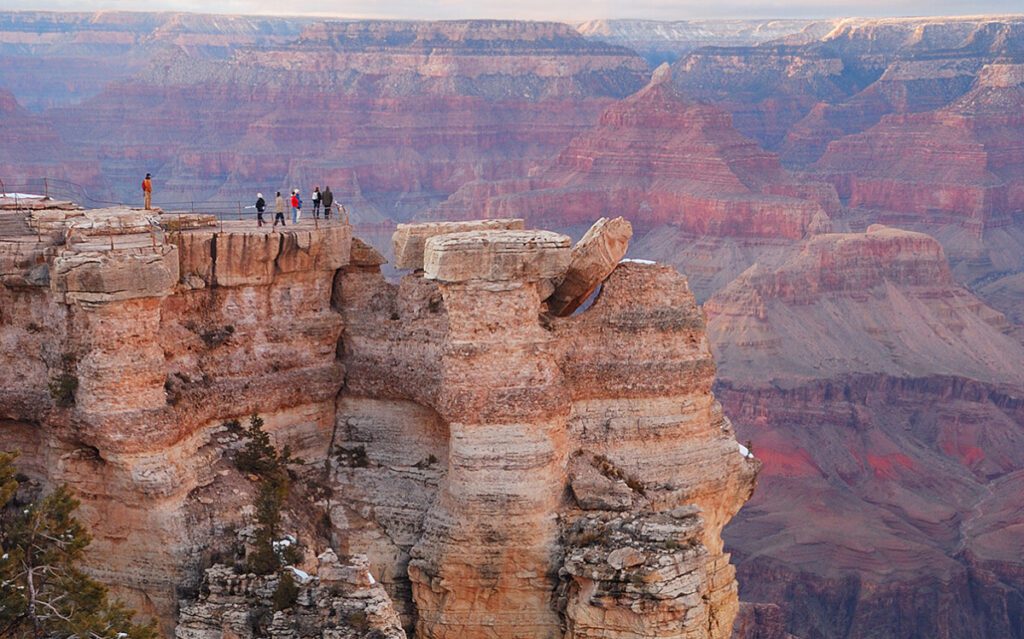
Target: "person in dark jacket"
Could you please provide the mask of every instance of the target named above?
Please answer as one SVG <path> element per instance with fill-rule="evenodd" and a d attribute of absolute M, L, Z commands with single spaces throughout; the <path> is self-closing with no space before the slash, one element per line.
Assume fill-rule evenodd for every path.
<path fill-rule="evenodd" d="M 266 203 L 262 194 L 263 193 L 258 193 L 256 203 L 255 201 L 255 206 L 257 214 L 257 219 L 258 227 L 264 226 L 264 220 L 263 215 L 265 211 L 266 207 Z"/>
<path fill-rule="evenodd" d="M 332 206 L 334 201 L 334 197 L 329 186 L 326 186 L 322 194 L 322 202 L 324 209 L 324 213 L 325 219 L 330 219 Z"/>
<path fill-rule="evenodd" d="M 322 195 L 318 186 L 315 186 L 311 196 L 312 201 L 313 205 L 313 215 L 315 219 L 319 219 L 321 200 L 321 195 Z"/>

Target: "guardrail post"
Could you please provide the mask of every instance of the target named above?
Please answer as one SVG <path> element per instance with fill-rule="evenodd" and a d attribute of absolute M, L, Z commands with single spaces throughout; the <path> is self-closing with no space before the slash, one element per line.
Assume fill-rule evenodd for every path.
<path fill-rule="evenodd" d="M 48 188 L 48 178 L 43 177 L 44 193 L 44 197 L 48 198 L 49 197 Z"/>

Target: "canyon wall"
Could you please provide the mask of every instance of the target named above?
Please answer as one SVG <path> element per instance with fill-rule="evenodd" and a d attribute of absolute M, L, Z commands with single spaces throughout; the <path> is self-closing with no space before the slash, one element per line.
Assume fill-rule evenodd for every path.
<path fill-rule="evenodd" d="M 798 636 L 887 637 L 1013 637 L 1019 632 L 1021 586 L 1013 544 L 1003 545 L 1019 526 L 1020 510 L 1007 501 L 1021 481 L 1024 384 L 1019 365 L 1024 349 L 1005 318 L 955 282 L 939 242 L 924 234 L 873 225 L 866 233 L 820 234 L 771 263 L 758 263 L 708 300 L 709 336 L 722 367 L 717 390 L 739 431 L 765 465 L 759 492 L 726 531 L 726 540 L 739 558 L 741 598 L 758 605 L 779 606 L 746 623 L 784 630 Z"/>
<path fill-rule="evenodd" d="M 266 599 L 276 583 L 218 566 L 252 521 L 256 484 L 232 463 L 241 440 L 236 421 L 259 413 L 277 446 L 287 445 L 303 460 L 281 524 L 311 552 L 294 568 L 314 580 L 301 584 L 297 607 L 273 617 L 270 634 L 333 627 L 350 633 L 354 619 L 369 619 L 388 636 L 401 636 L 399 622 L 423 637 L 729 637 L 738 607 L 735 573 L 720 539 L 723 527 L 752 493 L 758 462 L 739 451 L 731 426 L 711 392 L 714 370 L 702 315 L 683 276 L 668 266 L 617 261 L 625 250 L 620 221 L 595 227 L 585 248 L 573 252 L 568 236 L 546 231 L 450 229 L 433 224 L 414 271 L 394 285 L 380 274 L 381 257 L 342 224 L 289 226 L 280 233 L 201 215 L 159 218 L 131 209 L 80 210 L 62 205 L 0 214 L 0 339 L 5 344 L 0 391 L 0 442 L 21 452 L 19 463 L 26 477 L 42 489 L 66 482 L 83 502 L 79 513 L 94 535 L 87 568 L 145 614 L 157 616 L 168 634 L 195 639 L 253 630 L 243 613 Z M 601 285 L 600 297 L 587 310 L 563 317 L 547 313 L 546 301 L 572 270 L 576 295 Z M 341 565 L 322 554 L 332 547 L 343 555 Z"/>
<path fill-rule="evenodd" d="M 234 47 L 225 58 L 205 56 L 181 47 L 164 52 L 132 77 L 112 82 L 96 95 L 76 105 L 51 109 L 46 115 L 75 153 L 98 159 L 115 199 L 128 202 L 138 197 L 136 175 L 154 173 L 157 204 L 180 209 L 194 201 L 249 202 L 258 192 L 330 186 L 340 200 L 348 204 L 358 222 L 372 224 L 404 219 L 447 196 L 465 181 L 526 173 L 534 163 L 553 154 L 594 119 L 607 104 L 642 87 L 647 69 L 641 57 L 621 47 L 586 41 L 568 25 L 501 21 L 424 22 L 365 21 L 313 23 L 287 44 L 268 42 Z"/>

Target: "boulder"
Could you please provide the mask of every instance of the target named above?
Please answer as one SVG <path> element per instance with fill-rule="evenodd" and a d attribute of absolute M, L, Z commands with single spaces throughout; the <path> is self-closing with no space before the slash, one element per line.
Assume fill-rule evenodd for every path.
<path fill-rule="evenodd" d="M 549 309 L 554 315 L 565 316 L 573 313 L 611 273 L 626 253 L 632 233 L 632 224 L 621 216 L 610 220 L 602 217 L 591 227 L 580 241 L 573 247 L 569 267 L 563 279 L 556 287 L 548 302 Z"/>

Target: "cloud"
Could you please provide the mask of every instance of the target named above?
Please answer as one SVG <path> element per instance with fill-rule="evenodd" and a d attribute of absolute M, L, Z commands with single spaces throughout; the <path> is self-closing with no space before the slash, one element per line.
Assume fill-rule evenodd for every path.
<path fill-rule="evenodd" d="M 285 4 L 276 0 L 150 0 L 144 3 L 137 0 L 0 0 L 0 9 L 84 11 L 103 10 L 145 11 L 162 10 L 219 13 L 275 15 L 309 15 L 419 19 L 506 18 L 578 22 L 596 18 L 640 18 L 666 20 L 730 17 L 734 18 L 944 15 L 1019 13 L 1024 9 L 1019 0 L 860 0 L 723 0 L 713 3 L 701 0 L 595 0 L 586 2 L 561 0 L 521 0 L 514 3 L 503 0 L 297 0 Z"/>

